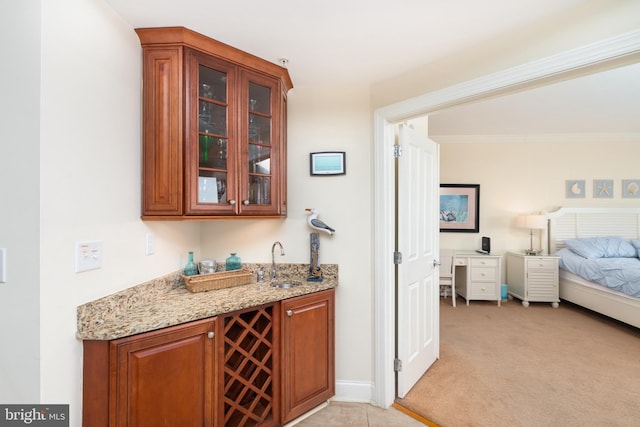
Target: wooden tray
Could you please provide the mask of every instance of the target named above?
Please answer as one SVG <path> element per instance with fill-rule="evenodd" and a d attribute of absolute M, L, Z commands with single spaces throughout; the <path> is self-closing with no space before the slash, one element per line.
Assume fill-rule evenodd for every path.
<path fill-rule="evenodd" d="M 238 270 L 219 272 L 208 274 L 188 276 L 182 276 L 186 288 L 192 292 L 199 292 L 211 290 L 227 288 L 251 283 L 253 272 L 247 268 Z"/>

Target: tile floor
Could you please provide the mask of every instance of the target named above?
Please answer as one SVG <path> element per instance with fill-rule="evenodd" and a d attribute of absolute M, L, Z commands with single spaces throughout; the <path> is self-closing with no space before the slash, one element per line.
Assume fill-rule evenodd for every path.
<path fill-rule="evenodd" d="M 383 409 L 372 405 L 361 403 L 336 402 L 331 401 L 328 406 L 296 424 L 296 427 L 314 427 L 337 426 L 372 427 L 424 427 L 424 424 L 394 408 Z"/>

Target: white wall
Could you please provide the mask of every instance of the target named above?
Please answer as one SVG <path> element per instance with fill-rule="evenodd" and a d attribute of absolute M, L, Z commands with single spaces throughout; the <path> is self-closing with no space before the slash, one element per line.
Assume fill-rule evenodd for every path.
<path fill-rule="evenodd" d="M 320 218 L 336 229 L 335 235 L 320 234 L 320 262 L 339 265 L 340 282 L 336 295 L 336 378 L 338 385 L 338 397 L 348 389 L 351 397 L 365 395 L 368 400 L 372 366 L 372 292 L 371 235 L 372 219 L 371 122 L 368 87 L 296 87 L 289 93 L 288 166 L 288 216 L 286 220 L 252 221 L 213 221 L 203 225 L 202 244 L 203 256 L 223 260 L 234 250 L 244 260 L 255 262 L 271 262 L 271 246 L 277 239 L 284 245 L 286 256 L 276 255 L 276 262 L 309 263 L 309 233 L 313 231 L 306 224 L 305 208 L 317 207 Z M 333 150 L 346 152 L 346 176 L 310 177 L 309 172 L 309 152 Z"/>
<path fill-rule="evenodd" d="M 42 70 L 40 168 L 40 195 L 41 211 L 40 240 L 41 268 L 40 287 L 41 403 L 71 403 L 71 425 L 80 425 L 82 371 L 81 342 L 76 339 L 76 306 L 178 269 L 185 263 L 187 250 L 200 250 L 199 224 L 189 223 L 144 223 L 140 220 L 141 48 L 135 32 L 101 0 L 61 0 L 42 3 Z M 83 240 L 101 240 L 103 244 L 102 269 L 78 273 L 74 272 L 74 243 Z M 156 234 L 156 255 L 145 256 L 144 244 L 147 231 Z"/>
<path fill-rule="evenodd" d="M 39 344 L 39 273 L 39 211 L 40 115 L 39 103 L 40 85 L 40 2 L 34 0 L 18 1 L 0 0 L 0 38 L 5 41 L 3 49 L 4 59 L 0 74 L 0 248 L 6 248 L 7 267 L 7 283 L 0 283 L 0 340 L 2 347 L 0 354 L 0 403 L 38 402 L 40 387 Z"/>
<path fill-rule="evenodd" d="M 640 141 L 616 142 L 605 137 L 601 142 L 567 142 L 560 139 L 554 142 L 504 143 L 442 143 L 441 148 L 441 183 L 459 183 L 480 184 L 480 233 L 440 233 L 441 248 L 474 249 L 480 248 L 480 236 L 492 237 L 492 251 L 499 253 L 507 251 L 520 251 L 529 247 L 530 241 L 529 231 L 517 228 L 515 222 L 516 215 L 555 210 L 563 206 L 638 206 L 640 199 L 621 198 L 622 179 L 639 179 L 637 160 L 640 156 Z M 593 183 L 594 179 L 612 179 L 614 183 L 614 198 L 593 198 Z M 578 199 L 566 198 L 565 180 L 582 179 L 586 181 L 586 197 Z M 539 247 L 541 236 L 534 232 L 534 247 Z M 566 140 L 575 141 L 568 134 Z"/>
<path fill-rule="evenodd" d="M 304 207 L 317 207 L 321 216 L 338 230 L 334 237 L 321 237 L 321 262 L 340 264 L 341 283 L 337 293 L 337 377 L 346 389 L 368 396 L 371 379 L 371 259 L 370 255 L 371 203 L 370 119 L 368 88 L 296 88 L 290 93 L 289 118 L 289 218 L 282 221 L 142 222 L 140 216 L 141 49 L 134 31 L 100 0 L 68 0 L 42 4 L 42 75 L 40 165 L 41 216 L 40 343 L 40 402 L 71 404 L 72 425 L 79 425 L 81 410 L 81 343 L 75 339 L 76 306 L 183 267 L 187 250 L 194 250 L 197 257 L 204 256 L 222 260 L 233 249 L 247 261 L 269 261 L 271 244 L 277 239 L 283 242 L 288 256 L 278 258 L 278 262 L 308 262 L 308 230 L 305 224 Z M 342 150 L 347 152 L 347 176 L 312 178 L 308 176 L 309 151 Z M 74 274 L 74 243 L 84 240 L 103 241 L 103 266 L 98 270 Z M 144 241 L 147 231 L 156 235 L 156 255 L 144 256 Z M 26 367 L 18 362 L 14 368 L 21 373 Z"/>

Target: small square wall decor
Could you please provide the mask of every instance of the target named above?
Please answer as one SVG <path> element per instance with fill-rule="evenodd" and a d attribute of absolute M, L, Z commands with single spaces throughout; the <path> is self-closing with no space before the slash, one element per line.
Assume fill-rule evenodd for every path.
<path fill-rule="evenodd" d="M 622 198 L 640 198 L 640 179 L 623 179 L 622 182 Z"/>
<path fill-rule="evenodd" d="M 613 180 L 597 179 L 593 181 L 593 198 L 613 198 Z"/>
<path fill-rule="evenodd" d="M 566 192 L 566 198 L 585 198 L 585 180 L 567 180 L 565 184 Z"/>

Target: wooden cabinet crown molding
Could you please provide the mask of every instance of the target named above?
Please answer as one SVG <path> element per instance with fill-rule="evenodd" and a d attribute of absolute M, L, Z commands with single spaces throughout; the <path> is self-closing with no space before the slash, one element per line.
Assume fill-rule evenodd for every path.
<path fill-rule="evenodd" d="M 283 89 L 285 93 L 292 89 L 293 85 L 287 69 L 278 65 L 216 40 L 210 38 L 192 30 L 178 26 L 173 27 L 149 28 L 137 28 L 135 30 L 140 40 L 142 47 L 168 45 L 182 45 L 232 63 L 277 77 L 282 81 Z"/>

